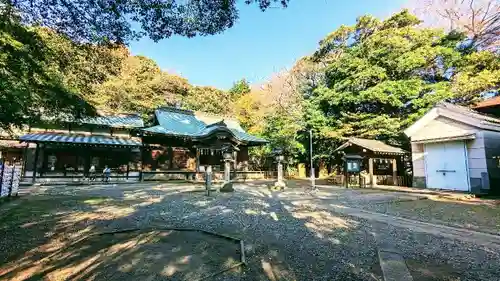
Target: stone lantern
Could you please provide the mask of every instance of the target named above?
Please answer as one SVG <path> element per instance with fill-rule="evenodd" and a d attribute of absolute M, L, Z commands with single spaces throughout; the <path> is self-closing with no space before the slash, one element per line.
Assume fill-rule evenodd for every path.
<path fill-rule="evenodd" d="M 224 149 L 222 154 L 224 163 L 224 182 L 222 188 L 219 190 L 222 192 L 230 192 L 234 191 L 233 185 L 231 181 L 230 175 L 231 171 L 231 166 L 234 161 L 233 156 L 233 152 L 236 150 L 232 147 L 230 146 L 222 148 Z"/>
<path fill-rule="evenodd" d="M 284 190 L 286 187 L 286 183 L 284 182 L 283 169 L 283 163 L 285 158 L 283 154 L 283 150 L 280 148 L 276 148 L 278 149 L 273 149 L 273 153 L 275 157 L 277 164 L 277 181 L 274 185 L 275 189 L 277 189 Z"/>

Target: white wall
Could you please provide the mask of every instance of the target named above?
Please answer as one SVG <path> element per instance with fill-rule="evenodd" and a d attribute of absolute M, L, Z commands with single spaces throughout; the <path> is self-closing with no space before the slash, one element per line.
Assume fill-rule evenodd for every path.
<path fill-rule="evenodd" d="M 425 168 L 424 155 L 424 151 L 423 144 L 412 143 L 411 146 L 412 156 L 413 172 L 413 176 L 418 177 L 425 177 Z"/>
<path fill-rule="evenodd" d="M 424 144 L 413 143 L 416 141 L 420 141 L 428 139 L 433 139 L 444 138 L 452 136 L 457 136 L 463 134 L 470 134 L 475 133 L 475 139 L 470 140 L 466 140 L 468 159 L 468 164 L 469 174 L 471 178 L 481 178 L 481 173 L 487 171 L 487 165 L 485 157 L 485 148 L 483 136 L 483 132 L 477 128 L 471 126 L 445 117 L 440 116 L 430 122 L 412 136 L 412 154 L 413 172 L 415 177 L 425 177 L 425 159 Z M 498 140 L 498 146 L 500 150 L 500 134 Z"/>
<path fill-rule="evenodd" d="M 480 130 L 467 124 L 461 123 L 456 121 L 445 117 L 440 116 L 435 119 L 431 121 L 425 126 L 418 131 L 411 137 L 411 141 L 420 141 L 430 139 L 434 139 L 443 138 L 460 135 L 478 132 Z"/>
<path fill-rule="evenodd" d="M 444 138 L 452 136 L 457 136 L 463 134 L 469 134 L 476 133 L 476 139 L 467 141 L 469 164 L 469 171 L 472 176 L 480 175 L 481 172 L 485 171 L 486 165 L 484 159 L 484 143 L 482 139 L 482 135 L 480 130 L 472 126 L 444 117 L 440 116 L 430 122 L 414 134 L 411 139 L 412 143 L 412 153 L 413 175 L 416 177 L 425 177 L 425 158 L 424 145 L 413 142 L 425 140 Z"/>
<path fill-rule="evenodd" d="M 481 178 L 481 173 L 487 172 L 487 166 L 485 156 L 485 149 L 483 131 L 476 132 L 476 138 L 472 140 L 467 140 L 466 144 L 467 146 L 468 161 L 469 175 L 470 178 Z"/>

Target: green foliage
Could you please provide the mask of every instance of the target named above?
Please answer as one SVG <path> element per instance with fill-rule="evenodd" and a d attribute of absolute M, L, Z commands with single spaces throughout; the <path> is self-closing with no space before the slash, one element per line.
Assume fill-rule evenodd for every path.
<path fill-rule="evenodd" d="M 45 26 L 64 34 L 76 41 L 94 42 L 98 41 L 127 42 L 132 39 L 145 35 L 156 41 L 175 35 L 187 36 L 208 35 L 219 33 L 233 26 L 238 17 L 237 0 L 193 0 L 189 1 L 179 0 L 162 1 L 154 0 L 114 1 L 96 1 L 82 0 L 60 1 L 32 0 L 0 0 L 0 18 L 18 15 L 24 23 Z M 289 0 L 247 0 L 244 2 L 248 4 L 257 3 L 262 10 L 266 10 L 272 3 L 280 3 L 285 8 Z M 141 32 L 133 28 L 133 24 L 140 27 Z"/>
<path fill-rule="evenodd" d="M 249 92 L 238 97 L 234 103 L 232 115 L 234 115 L 239 121 L 242 127 L 249 132 L 259 134 L 262 132 L 262 126 L 263 118 L 261 110 L 262 104 L 259 100 L 255 99 L 253 95 Z"/>
<path fill-rule="evenodd" d="M 261 135 L 270 141 L 271 147 L 275 147 L 283 149 L 287 153 L 293 155 L 304 152 L 304 146 L 298 141 L 297 132 L 301 130 L 302 128 L 301 124 L 297 122 L 293 118 L 288 112 L 282 110 L 276 109 L 276 111 L 269 115 L 265 117 L 265 122 L 264 129 Z"/>
<path fill-rule="evenodd" d="M 230 109 L 232 103 L 230 95 L 226 92 L 215 88 L 206 86 L 202 87 L 195 86 L 189 89 L 187 96 L 183 100 L 182 106 L 187 109 L 201 111 L 216 114 L 225 114 L 230 113 Z"/>
<path fill-rule="evenodd" d="M 27 28 L 12 20 L 0 22 L 0 104 L 9 106 L 0 106 L 0 128 L 6 129 L 38 121 L 42 117 L 58 117 L 81 114 L 91 114 L 97 109 L 113 113 L 134 112 L 145 114 L 159 106 L 181 104 L 183 108 L 219 114 L 236 116 L 244 128 L 251 133 L 266 138 L 271 143 L 267 146 L 251 149 L 250 156 L 261 168 L 269 164 L 272 148 L 280 147 L 296 161 L 308 159 L 309 128 L 313 130 L 315 159 L 335 159 L 333 151 L 347 136 L 382 139 L 394 144 L 404 144 L 406 140 L 402 135 L 402 130 L 414 122 L 435 104 L 444 100 L 467 105 L 482 99 L 485 93 L 497 93 L 500 85 L 500 54 L 487 51 L 478 51 L 461 45 L 465 35 L 455 32 L 446 33 L 441 30 L 416 26 L 421 22 L 405 10 L 383 21 L 370 16 L 360 16 L 354 26 L 342 26 L 321 40 L 318 50 L 310 57 L 300 59 L 290 71 L 277 75 L 259 89 L 252 89 L 245 79 L 237 81 L 228 92 L 211 87 L 191 86 L 186 79 L 164 72 L 153 60 L 140 56 L 131 56 L 123 44 L 82 44 L 47 28 Z M 118 24 L 95 35 L 100 37 L 116 28 Z M 115 39 L 129 32 L 113 34 Z M 201 26 L 194 33 L 203 34 Z M 263 8 L 270 2 L 262 0 Z"/>
<path fill-rule="evenodd" d="M 482 51 L 478 52 L 473 52 L 465 56 L 458 69 L 460 70 L 455 77 L 452 87 L 454 93 L 456 93 L 456 101 L 465 104 L 471 104 L 476 102 L 481 99 L 481 94 L 487 92 L 493 92 L 498 93 L 498 89 L 500 88 L 500 54 L 488 51 Z"/>
<path fill-rule="evenodd" d="M 455 32 L 446 33 L 438 29 L 418 27 L 419 19 L 404 10 L 383 21 L 369 16 L 360 17 L 354 26 L 342 26 L 321 40 L 318 49 L 311 58 L 316 64 L 325 65 L 323 81 L 311 91 L 304 92 L 304 118 L 307 126 L 315 131 L 314 146 L 319 158 L 334 158 L 333 149 L 343 142 L 346 137 L 354 136 L 358 137 L 385 140 L 393 144 L 403 145 L 406 141 L 402 134 L 402 130 L 414 122 L 437 103 L 445 100 L 461 104 L 470 104 L 480 100 L 485 92 L 498 92 L 500 75 L 499 54 L 486 51 L 479 52 L 474 49 L 459 47 L 465 38 L 463 34 Z M 302 138 L 304 145 L 309 139 Z"/>
<path fill-rule="evenodd" d="M 141 56 L 129 56 L 127 52 L 127 56 L 123 59 L 120 73 L 95 87 L 95 93 L 88 99 L 98 108 L 112 113 L 133 112 L 143 114 L 149 113 L 158 106 L 169 105 L 174 105 L 187 95 L 190 86 L 187 80 L 178 76 L 169 74 L 161 70 L 157 64 L 151 59 Z"/>
<path fill-rule="evenodd" d="M 242 95 L 250 93 L 251 89 L 249 83 L 244 79 L 242 79 L 234 83 L 232 87 L 228 92 L 231 96 L 233 99 L 237 98 Z"/>
<path fill-rule="evenodd" d="M 59 36 L 56 43 L 52 33 L 44 29 L 36 28 L 26 28 L 18 23 L 13 19 L 0 22 L 0 105 L 0 127 L 7 130 L 27 124 L 37 122 L 42 118 L 58 118 L 71 114 L 93 114 L 93 108 L 85 101 L 84 96 L 88 84 L 92 81 L 100 81 L 101 74 L 92 60 L 85 60 L 86 64 L 81 61 L 82 55 L 68 39 Z"/>

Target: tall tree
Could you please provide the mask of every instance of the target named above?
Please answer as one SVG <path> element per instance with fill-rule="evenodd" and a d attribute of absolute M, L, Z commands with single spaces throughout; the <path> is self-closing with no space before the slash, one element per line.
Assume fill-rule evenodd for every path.
<path fill-rule="evenodd" d="M 141 56 L 129 56 L 127 50 L 127 55 L 122 62 L 121 71 L 118 75 L 112 77 L 103 83 L 96 85 L 94 94 L 87 99 L 99 109 L 117 113 L 124 112 L 133 112 L 145 114 L 159 106 L 168 104 L 174 105 L 182 100 L 187 94 L 190 87 L 186 79 L 173 75 L 161 70 L 157 64 L 151 59 Z"/>
<path fill-rule="evenodd" d="M 233 98 L 237 98 L 242 95 L 250 93 L 251 89 L 249 83 L 244 79 L 238 80 L 240 81 L 235 82 L 231 88 L 228 92 L 232 97 Z"/>
<path fill-rule="evenodd" d="M 213 87 L 205 86 L 202 87 L 198 86 L 190 88 L 187 94 L 184 98 L 182 102 L 182 106 L 188 109 L 206 112 L 216 114 L 221 114 L 221 115 L 230 113 L 230 109 L 232 104 L 232 99 L 228 92 Z"/>
<path fill-rule="evenodd" d="M 318 51 L 314 54 L 313 59 L 326 65 L 324 82 L 305 101 L 307 124 L 319 133 L 317 145 L 324 154 L 332 156 L 332 142 L 339 142 L 345 137 L 353 136 L 383 139 L 396 144 L 403 142 L 401 131 L 434 105 L 443 100 L 467 104 L 478 98 L 486 91 L 497 89 L 499 85 L 498 55 L 491 52 L 478 52 L 472 49 L 461 49 L 456 47 L 464 40 L 464 35 L 454 32 L 446 33 L 439 29 L 429 28 L 419 28 L 420 20 L 406 10 L 404 10 L 383 21 L 367 16 L 360 17 L 354 26 L 342 26 L 321 41 Z"/>
<path fill-rule="evenodd" d="M 119 68 L 116 63 L 120 60 L 111 56 L 111 51 L 114 47 L 79 44 L 75 44 L 67 38 L 45 28 L 26 28 L 13 20 L 11 23 L 0 22 L 0 105 L 0 128 L 8 129 L 39 121 L 43 117 L 61 118 L 65 116 L 76 114 L 91 114 L 95 111 L 86 101 L 85 96 L 90 93 L 94 84 L 103 82 L 110 75 L 114 74 Z"/>
<path fill-rule="evenodd" d="M 187 36 L 208 35 L 219 33 L 231 27 L 238 18 L 237 0 L 126 0 L 122 1 L 56 0 L 0 0 L 0 102 L 13 106 L 0 108 L 0 126 L 4 128 L 22 125 L 45 114 L 54 113 L 79 114 L 86 111 L 94 111 L 86 102 L 81 93 L 88 94 L 93 87 L 93 83 L 88 83 L 103 77 L 100 73 L 92 72 L 92 63 L 87 69 L 79 68 L 89 75 L 79 76 L 67 75 L 66 66 L 77 66 L 81 62 L 91 61 L 75 61 L 72 56 L 65 56 L 70 53 L 62 50 L 66 61 L 61 61 L 57 50 L 61 51 L 56 44 L 49 47 L 43 44 L 47 43 L 34 31 L 39 26 L 63 35 L 65 48 L 70 41 L 75 44 L 69 49 L 74 50 L 80 48 L 90 57 L 105 59 L 100 53 L 100 48 L 87 43 L 107 44 L 111 43 L 120 45 L 142 36 L 148 36 L 155 41 L 175 35 Z M 286 7 L 288 0 L 245 0 L 245 4 L 257 4 L 263 12 L 274 3 Z M 107 88 L 116 87 L 117 81 L 108 83 Z M 127 92 L 135 92 L 129 88 L 131 83 L 126 84 Z M 168 76 L 163 81 L 173 81 Z M 106 64 L 96 60 L 97 65 Z M 92 55 L 87 51 L 96 51 Z M 73 68 L 70 73 L 76 74 Z M 154 84 L 161 85 L 161 81 Z"/>
<path fill-rule="evenodd" d="M 19 16 L 26 25 L 42 25 L 65 34 L 74 40 L 92 42 L 106 40 L 114 42 L 127 42 L 132 39 L 145 35 L 156 41 L 175 35 L 187 36 L 208 35 L 219 33 L 232 26 L 238 18 L 237 0 L 126 0 L 118 1 L 60 0 L 0 0 L 0 20 L 7 20 L 13 15 Z M 245 0 L 245 4 L 257 4 L 263 12 L 274 3 L 287 7 L 288 0 Z M 139 29 L 133 29 L 136 25 Z"/>

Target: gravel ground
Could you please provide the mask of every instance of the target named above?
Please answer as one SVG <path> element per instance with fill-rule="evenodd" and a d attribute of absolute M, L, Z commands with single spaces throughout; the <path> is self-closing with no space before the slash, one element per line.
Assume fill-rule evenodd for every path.
<path fill-rule="evenodd" d="M 413 201 L 397 202 L 390 202 L 363 206 L 363 208 L 376 212 L 413 219 L 421 221 L 447 225 L 458 227 L 463 227 L 479 231 L 500 235 L 500 207 L 497 203 L 491 204 L 487 199 L 483 202 L 475 203 L 446 200 L 431 197 L 430 199 Z"/>
<path fill-rule="evenodd" d="M 272 193 L 257 185 L 236 185 L 236 192 L 205 197 L 199 188 L 180 184 L 139 184 L 135 185 L 78 187 L 50 187 L 38 190 L 38 195 L 28 197 L 0 206 L 0 226 L 5 238 L 0 241 L 0 280 L 39 280 L 57 269 L 58 263 L 50 263 L 46 266 L 33 266 L 34 261 L 44 257 L 50 259 L 52 255 L 66 249 L 95 232 L 127 228 L 170 227 L 199 228 L 237 237 L 245 241 L 246 248 L 247 266 L 218 276 L 209 280 L 383 280 L 377 258 L 377 244 L 373 232 L 387 243 L 393 243 L 411 263 L 410 269 L 417 276 L 416 281 L 431 280 L 499 280 L 500 264 L 500 255 L 498 251 L 435 236 L 413 233 L 407 230 L 308 207 L 294 203 L 309 197 L 300 191 L 293 190 L 282 193 Z M 134 259 L 146 260 L 150 263 L 166 263 L 164 255 L 169 252 L 162 249 L 157 257 L 149 251 L 148 257 L 138 255 L 128 257 L 119 250 L 113 254 L 122 259 L 93 260 L 88 256 L 78 258 L 80 253 L 66 250 L 63 254 L 76 256 L 69 279 L 77 277 L 76 272 L 85 272 L 86 276 L 99 280 L 104 276 L 113 281 L 114 272 L 122 270 L 120 262 L 129 264 L 127 270 L 131 272 L 138 272 L 155 280 L 169 279 L 164 271 L 167 266 L 153 267 L 145 271 L 141 263 L 133 263 Z M 329 203 L 356 205 L 365 205 L 372 201 L 382 200 L 383 196 L 364 197 L 362 201 L 355 190 L 332 190 L 322 190 L 314 195 Z M 213 272 L 213 262 L 203 263 L 198 258 L 193 270 Z M 202 248 L 202 253 L 218 256 L 222 255 L 218 251 Z M 183 275 L 178 280 L 193 280 L 193 276 Z M 120 275 L 120 280 L 127 280 L 126 275 Z M 420 272 L 424 269 L 433 268 L 428 272 Z"/>

